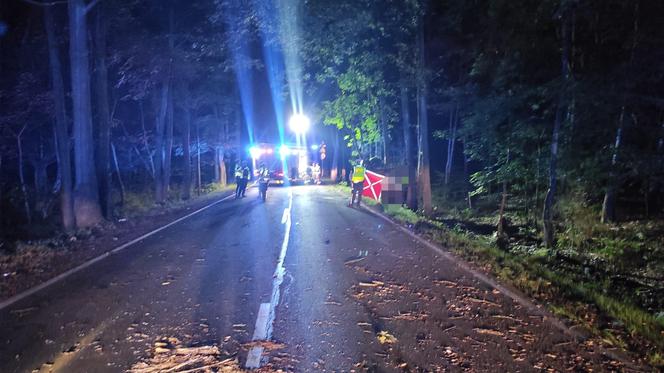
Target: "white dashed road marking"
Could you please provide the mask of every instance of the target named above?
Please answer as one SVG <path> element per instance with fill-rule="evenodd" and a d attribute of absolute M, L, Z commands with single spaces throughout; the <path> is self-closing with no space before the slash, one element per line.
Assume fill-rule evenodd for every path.
<path fill-rule="evenodd" d="M 272 293 L 270 303 L 261 303 L 256 322 L 252 341 L 269 340 L 271 336 L 276 310 L 280 297 L 280 288 L 285 274 L 284 263 L 289 241 L 291 225 L 292 191 L 289 191 L 289 203 L 283 212 L 281 223 L 285 225 L 285 232 L 279 257 L 273 277 Z M 249 351 L 245 365 L 246 368 L 253 369 L 260 367 L 261 358 L 263 350 L 263 346 L 254 346 Z"/>

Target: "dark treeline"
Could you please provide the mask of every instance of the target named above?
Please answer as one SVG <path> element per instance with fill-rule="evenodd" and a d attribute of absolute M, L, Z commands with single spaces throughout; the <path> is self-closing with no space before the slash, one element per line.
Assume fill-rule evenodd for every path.
<path fill-rule="evenodd" d="M 15 0 L 0 3 L 0 14 L 6 14 L 4 34 L 0 36 L 1 59 L 0 64 L 0 196 L 3 234 L 21 235 L 20 225 L 37 221 L 42 225 L 57 218 L 66 230 L 93 226 L 105 218 L 111 218 L 128 200 L 148 205 L 176 198 L 188 199 L 193 189 L 199 192 L 206 182 L 226 183 L 226 164 L 236 158 L 240 140 L 239 123 L 242 118 L 231 65 L 227 27 L 220 15 L 221 5 L 214 2 L 183 3 L 176 1 L 92 1 L 44 2 Z"/>

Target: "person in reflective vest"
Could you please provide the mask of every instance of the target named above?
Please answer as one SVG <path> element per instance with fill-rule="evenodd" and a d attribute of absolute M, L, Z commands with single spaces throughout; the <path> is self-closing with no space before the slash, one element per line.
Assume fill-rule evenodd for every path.
<path fill-rule="evenodd" d="M 243 176 L 243 172 L 242 167 L 239 162 L 235 165 L 234 173 L 236 184 L 235 194 L 236 198 L 240 198 L 242 195 L 242 186 L 244 182 Z"/>
<path fill-rule="evenodd" d="M 366 170 L 361 159 L 358 159 L 353 168 L 353 171 L 351 177 L 352 188 L 350 204 L 351 208 L 355 204 L 356 206 L 360 206 L 361 199 Z"/>
<path fill-rule="evenodd" d="M 259 193 L 258 197 L 264 201 L 266 200 L 266 195 L 269 184 L 270 178 L 269 180 L 270 175 L 269 170 L 263 162 L 260 166 L 257 173 L 259 189 Z"/>
<path fill-rule="evenodd" d="M 246 188 L 248 184 L 251 177 L 250 174 L 251 174 L 250 169 L 246 162 L 244 162 L 243 167 L 241 172 L 242 180 L 240 194 L 241 192 L 241 197 L 245 197 Z"/>

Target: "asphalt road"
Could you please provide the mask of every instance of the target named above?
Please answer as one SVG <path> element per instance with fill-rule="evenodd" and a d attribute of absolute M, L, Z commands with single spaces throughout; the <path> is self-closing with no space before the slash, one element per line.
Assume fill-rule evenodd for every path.
<path fill-rule="evenodd" d="M 614 363 L 585 344 L 570 339 L 543 316 L 533 312 L 480 281 L 451 260 L 441 257 L 398 229 L 366 211 L 348 208 L 344 197 L 329 187 L 306 186 L 289 188 L 270 188 L 266 204 L 256 199 L 257 190 L 250 190 L 245 199 L 225 201 L 165 230 L 0 312 L 0 372 L 29 372 L 35 370 L 62 372 L 119 372 L 151 354 L 155 339 L 172 336 L 192 345 L 220 344 L 227 353 L 237 353 L 242 364 L 257 362 L 296 371 L 436 371 L 536 371 L 544 368 L 609 370 Z M 263 351 L 240 346 L 253 340 L 266 338 L 279 342 L 281 348 Z"/>

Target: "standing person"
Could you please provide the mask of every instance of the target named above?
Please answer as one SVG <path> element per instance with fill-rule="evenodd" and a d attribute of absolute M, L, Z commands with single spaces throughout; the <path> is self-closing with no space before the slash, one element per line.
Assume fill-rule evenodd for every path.
<path fill-rule="evenodd" d="M 366 170 L 363 164 L 363 159 L 358 159 L 354 165 L 352 175 L 351 173 L 352 192 L 349 206 L 352 207 L 354 203 L 358 208 L 360 205 L 361 199 Z"/>
<path fill-rule="evenodd" d="M 250 179 L 250 170 L 246 162 L 243 163 L 242 173 L 242 177 L 243 183 L 242 181 L 241 196 L 242 198 L 245 197 L 246 188 L 248 183 Z"/>
<path fill-rule="evenodd" d="M 236 187 L 235 194 L 236 198 L 240 198 L 242 195 L 242 185 L 244 181 L 243 176 L 243 172 L 242 167 L 239 162 L 235 165 L 234 174 L 236 183 Z"/>
<path fill-rule="evenodd" d="M 308 183 L 313 182 L 313 169 L 312 171 L 313 166 L 311 165 L 306 167 L 306 174 L 305 183 Z"/>
<path fill-rule="evenodd" d="M 258 197 L 264 201 L 266 200 L 266 195 L 269 184 L 269 170 L 264 163 L 261 163 L 258 173 L 259 193 Z"/>
<path fill-rule="evenodd" d="M 319 164 L 318 163 L 314 163 L 313 166 L 313 172 L 314 180 L 315 184 L 320 184 L 321 182 L 321 168 Z"/>

